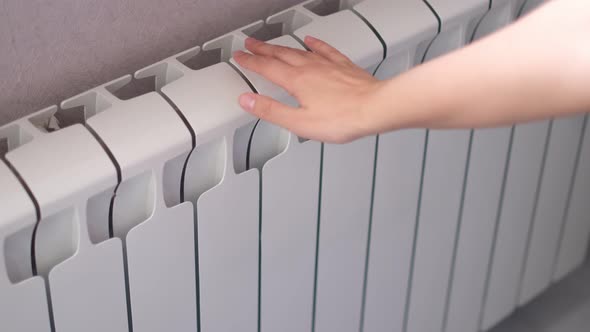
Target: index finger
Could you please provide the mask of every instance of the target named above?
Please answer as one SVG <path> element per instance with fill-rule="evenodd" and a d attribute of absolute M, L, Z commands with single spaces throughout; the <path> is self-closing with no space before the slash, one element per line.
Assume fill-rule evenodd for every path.
<path fill-rule="evenodd" d="M 273 57 L 249 54 L 241 51 L 234 52 L 234 58 L 241 67 L 254 72 L 260 75 L 283 88 L 288 92 L 290 92 L 291 88 L 290 80 L 296 72 L 294 67 Z"/>
<path fill-rule="evenodd" d="M 302 65 L 309 61 L 306 58 L 309 52 L 289 47 L 271 44 L 256 40 L 257 39 L 249 38 L 245 41 L 246 50 L 247 49 L 254 54 L 258 55 L 274 57 L 291 65 L 296 66 Z"/>

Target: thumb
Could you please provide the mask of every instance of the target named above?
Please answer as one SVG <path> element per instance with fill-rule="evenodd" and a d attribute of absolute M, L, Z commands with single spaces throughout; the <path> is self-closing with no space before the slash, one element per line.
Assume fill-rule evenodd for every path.
<path fill-rule="evenodd" d="M 300 122 L 301 113 L 299 109 L 291 107 L 279 102 L 272 98 L 254 93 L 244 93 L 239 98 L 239 104 L 244 110 L 265 121 L 272 123 L 292 131 Z"/>

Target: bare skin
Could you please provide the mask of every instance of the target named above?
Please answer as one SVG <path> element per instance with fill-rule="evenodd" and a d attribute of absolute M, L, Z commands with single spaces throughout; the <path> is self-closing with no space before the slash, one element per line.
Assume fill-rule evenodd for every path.
<path fill-rule="evenodd" d="M 262 119 L 276 124 L 306 138 L 333 143 L 345 143 L 361 137 L 406 128 L 476 128 L 501 126 L 590 111 L 590 2 L 586 0 L 554 0 L 506 28 L 459 50 L 426 63 L 390 80 L 379 81 L 351 62 L 348 58 L 326 43 L 308 35 L 304 41 L 311 52 L 271 45 L 249 38 L 245 46 L 252 54 L 237 51 L 233 57 L 243 67 L 256 72 L 282 87 L 299 101 L 299 108 L 289 107 L 266 96 L 249 93 L 240 96 L 239 103 L 245 110 Z"/>

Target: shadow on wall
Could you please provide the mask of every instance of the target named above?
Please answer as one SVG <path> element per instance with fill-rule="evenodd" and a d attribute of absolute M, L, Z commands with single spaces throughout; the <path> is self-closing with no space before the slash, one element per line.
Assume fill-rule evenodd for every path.
<path fill-rule="evenodd" d="M 57 2 L 9 0 L 0 0 L 0 126 L 28 114 L 126 74 L 131 73 L 150 64 L 257 20 L 299 3 L 302 0 L 180 0 L 165 2 L 154 0 L 108 0 L 100 1 L 82 0 Z"/>

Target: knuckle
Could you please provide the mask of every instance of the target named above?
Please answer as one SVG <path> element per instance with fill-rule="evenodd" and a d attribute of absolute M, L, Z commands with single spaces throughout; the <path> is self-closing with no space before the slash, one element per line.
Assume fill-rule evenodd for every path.
<path fill-rule="evenodd" d="M 236 61 L 241 65 L 247 66 L 245 65 L 250 65 L 252 61 L 251 57 L 246 55 L 247 54 L 244 54 L 236 58 Z"/>
<path fill-rule="evenodd" d="M 311 54 L 313 54 L 313 53 L 306 50 L 294 49 L 292 50 L 299 55 L 303 56 L 307 56 Z"/>
<path fill-rule="evenodd" d="M 277 55 L 284 55 L 288 53 L 288 50 L 286 48 L 282 47 L 275 47 L 274 49 L 274 53 Z"/>
<path fill-rule="evenodd" d="M 274 64 L 274 60 L 272 57 L 266 56 L 260 56 L 257 60 L 256 68 L 257 68 L 259 72 L 263 73 L 267 73 L 268 72 L 270 67 Z"/>
<path fill-rule="evenodd" d="M 304 67 L 299 67 L 292 70 L 291 77 L 288 78 L 288 82 L 289 81 L 296 85 L 300 84 L 305 78 L 307 69 Z"/>
<path fill-rule="evenodd" d="M 253 70 L 258 70 L 261 64 L 260 57 L 258 56 L 248 56 L 243 58 L 241 65 L 248 69 Z"/>

